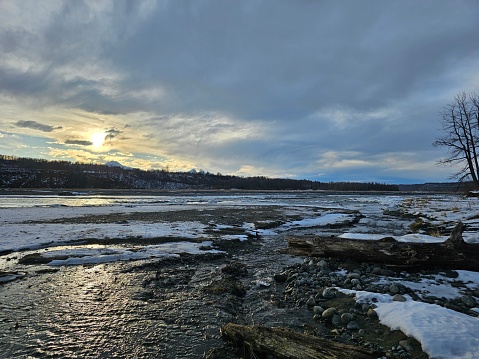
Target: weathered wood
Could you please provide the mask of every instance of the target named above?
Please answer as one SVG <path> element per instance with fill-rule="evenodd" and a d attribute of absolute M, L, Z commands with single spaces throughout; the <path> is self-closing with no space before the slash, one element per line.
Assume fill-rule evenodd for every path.
<path fill-rule="evenodd" d="M 393 237 L 388 237 L 378 240 L 366 240 L 346 239 L 333 236 L 329 237 L 314 236 L 292 237 L 287 238 L 289 246 L 284 252 L 294 255 L 320 257 L 330 257 L 362 262 L 374 262 L 399 267 L 406 269 L 425 268 L 461 269 L 479 271 L 479 244 L 466 243 L 462 237 L 464 225 L 460 221 L 453 230 L 450 236 L 444 243 L 426 243 L 398 242 Z"/>
<path fill-rule="evenodd" d="M 344 344 L 321 338 L 299 333 L 282 327 L 246 326 L 230 323 L 222 327 L 222 332 L 224 336 L 230 340 L 241 350 L 247 355 L 254 358 L 266 356 L 271 356 L 281 359 L 327 359 L 350 358 L 362 359 L 375 358 L 382 355 L 382 353 L 355 346 Z"/>

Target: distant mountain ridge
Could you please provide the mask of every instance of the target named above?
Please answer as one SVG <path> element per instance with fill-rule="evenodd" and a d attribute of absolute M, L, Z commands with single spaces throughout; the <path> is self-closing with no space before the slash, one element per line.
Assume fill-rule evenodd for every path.
<path fill-rule="evenodd" d="M 104 165 L 110 167 L 117 167 L 125 169 L 133 169 L 130 167 L 125 166 L 120 163 L 116 161 L 109 161 L 104 164 Z"/>
<path fill-rule="evenodd" d="M 164 170 L 151 170 L 147 171 L 126 167 L 116 161 L 110 161 L 103 165 L 96 164 L 74 163 L 63 161 L 55 161 L 0 155 L 0 188 L 61 188 L 65 189 L 86 188 L 119 189 L 226 189 L 253 190 L 318 190 L 341 191 L 399 191 L 404 186 L 377 183 L 335 182 L 325 182 L 278 178 L 269 178 L 261 176 L 253 177 L 242 177 L 219 174 L 215 175 L 205 171 L 171 172 Z M 413 185 L 405 185 L 412 189 Z"/>

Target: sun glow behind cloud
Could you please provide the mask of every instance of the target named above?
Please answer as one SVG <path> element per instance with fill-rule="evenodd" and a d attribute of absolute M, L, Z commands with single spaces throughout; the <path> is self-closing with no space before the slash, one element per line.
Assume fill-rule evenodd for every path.
<path fill-rule="evenodd" d="M 91 135 L 90 139 L 94 148 L 97 149 L 101 148 L 105 142 L 106 134 L 105 132 L 95 132 Z"/>

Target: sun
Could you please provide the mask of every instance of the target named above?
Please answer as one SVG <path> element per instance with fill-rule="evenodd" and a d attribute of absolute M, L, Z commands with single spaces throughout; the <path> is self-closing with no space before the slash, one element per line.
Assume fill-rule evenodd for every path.
<path fill-rule="evenodd" d="M 92 134 L 90 140 L 91 138 L 92 145 L 96 148 L 97 148 L 101 147 L 104 143 L 106 135 L 104 132 L 96 132 Z"/>

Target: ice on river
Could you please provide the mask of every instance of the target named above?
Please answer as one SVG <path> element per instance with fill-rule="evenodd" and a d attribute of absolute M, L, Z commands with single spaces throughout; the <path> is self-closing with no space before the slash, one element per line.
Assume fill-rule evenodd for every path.
<path fill-rule="evenodd" d="M 213 244 L 209 241 L 205 241 L 200 243 L 180 242 L 166 243 L 158 245 L 150 245 L 136 250 L 121 248 L 84 248 L 62 249 L 54 249 L 44 253 L 43 257 L 53 259 L 49 264 L 51 266 L 71 265 L 88 264 L 97 264 L 118 261 L 134 260 L 167 257 L 177 257 L 180 253 L 201 254 L 206 252 L 201 247 L 209 247 Z M 209 248 L 208 253 L 216 253 L 219 251 Z M 64 259 L 54 259 L 59 257 L 68 257 Z"/>

